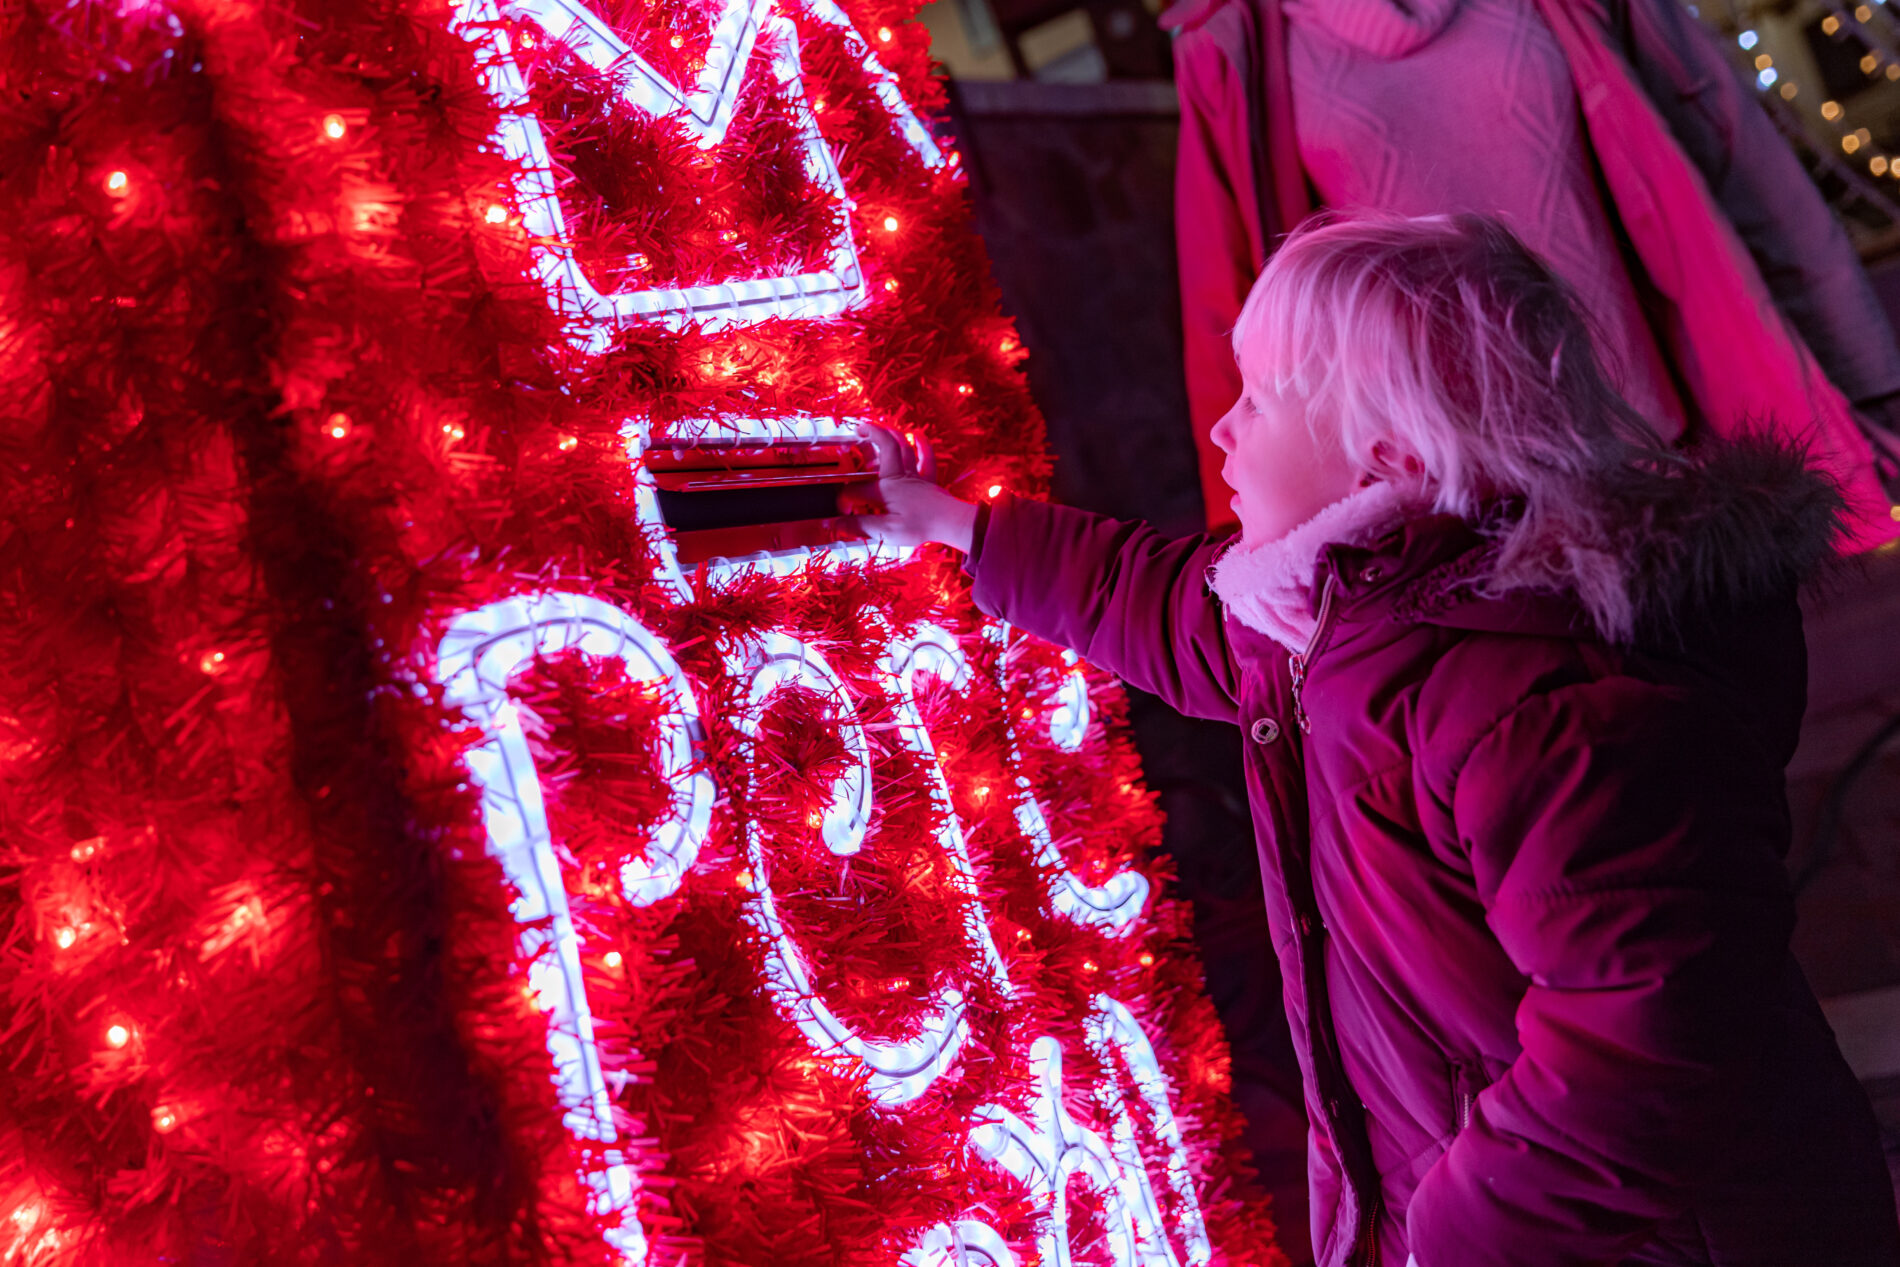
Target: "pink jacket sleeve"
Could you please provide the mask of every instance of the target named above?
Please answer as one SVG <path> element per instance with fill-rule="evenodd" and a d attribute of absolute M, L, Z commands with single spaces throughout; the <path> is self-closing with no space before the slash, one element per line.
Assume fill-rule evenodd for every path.
<path fill-rule="evenodd" d="M 1717 47 L 1710 32 L 1685 14 L 1677 0 L 1627 0 L 1626 50 L 1641 83 L 1755 259 L 1779 309 L 1786 314 L 1830 380 L 1851 402 L 1862 404 L 1900 390 L 1900 347 L 1848 236 L 1789 145 Z"/>
<path fill-rule="evenodd" d="M 1411 1248 L 1422 1267 L 1572 1267 L 1619 1262 L 1663 1220 L 1687 1208 L 1697 1178 L 1720 1172 L 1730 1130 L 1751 1108 L 1732 1084 L 1774 1024 L 1761 997 L 1785 960 L 1793 910 L 1772 832 L 1754 798 L 1734 796 L 1729 780 L 1767 776 L 1676 690 L 1620 676 L 1534 695 L 1482 737 L 1457 775 L 1451 803 L 1489 926 L 1529 984 L 1516 1015 L 1520 1054 L 1497 1081 L 1478 1095 L 1470 1120 L 1420 1183 L 1407 1214 Z"/>
<path fill-rule="evenodd" d="M 1188 715 L 1233 723 L 1238 719 L 1239 670 L 1228 643 L 1222 610 L 1206 586 L 1205 573 L 1223 541 L 1204 535 L 1169 541 L 1149 526 L 1002 494 L 991 506 L 968 565 L 975 578 L 973 598 L 980 609 L 1068 649 Z"/>
<path fill-rule="evenodd" d="M 1255 144 L 1247 104 L 1253 70 L 1249 59 L 1234 60 L 1252 36 L 1232 27 L 1246 27 L 1243 5 L 1228 4 L 1176 37 L 1175 56 L 1181 116 L 1176 189 L 1176 233 L 1182 313 L 1184 371 L 1208 524 L 1232 524 L 1231 492 L 1220 475 L 1220 455 L 1209 439 L 1212 428 L 1239 396 L 1241 383 L 1232 350 L 1231 331 L 1253 280 L 1264 263 L 1254 167 Z"/>

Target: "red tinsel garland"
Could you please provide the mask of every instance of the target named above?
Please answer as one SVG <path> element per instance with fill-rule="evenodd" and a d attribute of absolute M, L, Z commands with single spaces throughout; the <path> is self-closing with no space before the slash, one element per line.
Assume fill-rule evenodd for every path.
<path fill-rule="evenodd" d="M 1094 996 L 1128 1004 L 1165 1070 L 1217 1264 L 1281 1261 L 1235 1144 L 1225 1048 L 1189 948 L 1187 911 L 1156 889 L 1135 933 L 1116 939 L 1051 914 L 1046 869 L 1016 819 L 1019 774 L 1046 810 L 1065 863 L 1089 884 L 1134 867 L 1164 886 L 1155 815 L 1108 683 L 1090 679 L 1097 724 L 1079 752 L 1004 718 L 1046 718 L 1064 666 L 1051 648 L 988 639 L 948 559 L 748 581 L 677 604 L 654 578 L 657 541 L 637 518 L 621 428 L 730 414 L 868 417 L 929 436 L 962 490 L 1041 487 L 1047 460 L 953 164 L 930 169 L 901 138 L 845 34 L 792 3 L 806 92 L 854 202 L 841 207 L 804 177 L 792 102 L 757 72 L 720 147 L 702 151 L 671 121 L 615 106 L 618 88 L 524 18 L 511 27 L 562 182 L 575 253 L 603 288 L 690 284 L 761 266 L 810 267 L 847 217 L 869 285 L 867 303 L 828 320 L 777 320 L 716 332 L 630 324 L 603 355 L 582 357 L 535 275 L 490 97 L 444 0 L 125 0 L 115 7 L 27 3 L 0 10 L 0 497 L 0 627 L 10 671 L 0 685 L 0 1263 L 481 1263 L 618 1261 L 578 1171 L 601 1160 L 562 1125 L 539 1008 L 464 754 L 484 736 L 430 684 L 428 667 L 449 617 L 514 594 L 566 589 L 630 612 L 674 651 L 708 721 L 703 760 L 723 796 L 697 863 L 666 902 L 631 906 L 617 880 L 669 810 L 652 745 L 668 699 L 609 665 L 567 656 L 531 665 L 510 688 L 530 737 L 569 894 L 621 1146 L 640 1178 L 638 1213 L 652 1264 L 893 1263 L 933 1225 L 978 1214 L 1030 1262 L 1046 1209 L 967 1144 L 979 1106 L 1029 1112 L 1031 1040 L 1059 1040 L 1068 1113 L 1105 1131 L 1091 1086 L 1133 1074 L 1103 1067 L 1084 1030 Z M 760 831 L 780 909 L 826 1002 L 861 1031 L 901 1038 L 930 989 L 967 987 L 972 1031 L 951 1071 L 915 1104 L 876 1108 L 849 1062 L 814 1052 L 766 991 L 745 825 Z M 840 860 L 813 826 L 847 757 L 824 698 L 781 690 L 748 740 L 730 725 L 746 703 L 725 656 L 748 635 L 780 626 L 824 653 L 850 693 L 872 748 L 876 812 L 865 851 Z M 945 863 L 929 762 L 904 744 L 877 670 L 883 635 L 927 620 L 958 633 L 971 680 L 919 700 L 979 877 L 974 898 Z M 597 9 L 657 69 L 686 80 L 707 55 L 711 0 L 626 0 Z M 915 109 L 941 105 L 910 0 L 845 6 Z M 963 982 L 970 902 L 980 900 L 1018 997 Z M 1069 1201 L 1074 1262 L 1110 1263 L 1102 1200 L 1078 1182 Z M 1160 1179 L 1158 1124 L 1137 1097 L 1130 1111 L 1179 1255 L 1181 1201 Z"/>

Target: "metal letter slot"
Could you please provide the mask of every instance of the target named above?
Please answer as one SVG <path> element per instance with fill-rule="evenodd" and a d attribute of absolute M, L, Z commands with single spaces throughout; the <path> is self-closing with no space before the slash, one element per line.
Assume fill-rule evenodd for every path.
<path fill-rule="evenodd" d="M 655 486 L 662 520 L 674 535 L 680 564 L 688 566 L 710 559 L 813 547 L 859 537 L 837 522 L 839 494 L 874 483 L 876 477 L 872 453 L 863 442 L 830 438 L 818 440 L 778 439 L 769 442 L 725 437 L 709 437 L 688 442 L 657 440 L 644 453 Z"/>

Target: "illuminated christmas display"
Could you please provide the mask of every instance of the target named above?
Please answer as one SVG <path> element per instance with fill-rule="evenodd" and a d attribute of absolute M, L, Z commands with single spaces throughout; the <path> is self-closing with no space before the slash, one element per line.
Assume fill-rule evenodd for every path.
<path fill-rule="evenodd" d="M 958 157 L 925 124 L 939 95 L 902 0 L 520 0 L 126 0 L 115 8 L 29 5 L 0 17 L 0 194 L 10 225 L 0 262 L 6 681 L 0 703 L 5 1100 L 0 1102 L 0 1262 L 1095 1265 L 1154 1267 L 1282 1262 L 1236 1146 L 1225 1048 L 1154 846 L 1159 826 L 1106 677 L 974 611 L 955 557 L 873 551 L 832 509 L 867 474 L 861 420 L 927 439 L 969 495 L 1042 483 L 1042 440 L 964 203 Z"/>

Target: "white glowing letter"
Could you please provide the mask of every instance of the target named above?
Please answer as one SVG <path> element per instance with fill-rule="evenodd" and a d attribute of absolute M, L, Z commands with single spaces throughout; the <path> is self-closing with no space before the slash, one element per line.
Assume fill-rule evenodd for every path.
<path fill-rule="evenodd" d="M 978 1109 L 979 1122 L 968 1137 L 974 1150 L 1026 1186 L 1036 1201 L 1048 1210 L 1038 1241 L 1038 1258 L 1043 1267 L 1070 1267 L 1067 1185 L 1079 1175 L 1102 1199 L 1108 1242 L 1117 1267 L 1145 1267 L 1156 1259 L 1143 1256 L 1124 1190 L 1123 1168 L 1099 1134 L 1074 1122 L 1063 1103 L 1061 1050 L 1055 1039 L 1046 1036 L 1036 1039 L 1031 1048 L 1031 1075 L 1037 1087 L 1030 1123 L 998 1105 Z"/>
<path fill-rule="evenodd" d="M 627 46 L 606 22 L 575 0 L 458 0 L 452 25 L 479 47 L 487 89 L 504 111 L 495 140 L 522 168 L 515 185 L 524 227 L 534 241 L 536 267 L 558 309 L 585 320 L 585 345 L 596 352 L 610 345 L 613 327 L 629 321 L 656 320 L 675 327 L 700 322 L 708 329 L 775 318 L 823 317 L 861 304 L 867 291 L 848 222 L 843 220 L 832 243 L 829 267 L 818 272 L 747 277 L 706 286 L 602 292 L 583 270 L 571 247 L 552 163 L 502 16 L 531 19 L 594 69 L 617 78 L 625 101 L 649 114 L 671 116 L 708 150 L 722 142 L 760 34 L 771 41 L 773 76 L 794 101 L 801 127 L 806 171 L 813 184 L 847 207 L 851 204 L 829 147 L 823 139 L 804 91 L 796 31 L 790 21 L 774 12 L 772 0 L 728 0 L 714 24 L 699 83 L 683 91 Z M 884 105 L 909 143 L 931 167 L 943 161 L 940 151 L 835 2 L 817 0 L 809 10 L 816 20 L 844 28 L 847 46 L 861 58 Z"/>
<path fill-rule="evenodd" d="M 1017 1267 L 1017 1260 L 999 1233 L 979 1220 L 961 1219 L 952 1224 L 940 1224 L 927 1231 L 900 1261 L 900 1267 Z"/>
<path fill-rule="evenodd" d="M 531 961 L 530 984 L 549 1021 L 547 1041 L 566 1126 L 577 1137 L 605 1146 L 616 1143 L 611 1096 L 601 1065 L 582 973 L 580 946 L 549 830 L 539 780 L 508 685 L 513 673 L 534 657 L 572 650 L 588 657 L 618 661 L 633 680 L 654 683 L 669 694 L 672 707 L 661 723 L 659 765 L 674 794 L 673 810 L 648 843 L 645 857 L 626 861 L 620 874 L 624 894 L 635 904 L 647 904 L 673 893 L 692 864 L 709 825 L 714 787 L 699 765 L 701 729 L 693 696 L 681 670 L 656 637 L 620 609 L 584 594 L 545 593 L 503 600 L 453 618 L 439 646 L 436 670 L 447 704 L 459 707 L 484 728 L 486 740 L 466 754 L 470 776 L 480 786 L 489 851 L 499 859 L 516 893 L 510 912 L 525 926 L 520 945 Z M 607 1148 L 603 1167 L 587 1176 L 598 1210 L 623 1216 L 608 1237 L 629 1262 L 644 1262 L 645 1245 L 633 1202 L 638 1179 L 618 1149 Z"/>
<path fill-rule="evenodd" d="M 1178 1216 L 1175 1226 L 1186 1248 L 1186 1262 L 1193 1267 L 1209 1262 L 1211 1251 L 1183 1140 L 1171 1109 L 1168 1083 L 1149 1041 L 1125 1005 L 1105 995 L 1098 995 L 1087 1023 L 1088 1042 L 1108 1072 L 1096 1089 L 1096 1100 L 1110 1120 L 1113 1149 L 1128 1175 L 1138 1180 L 1134 1201 L 1146 1210 L 1156 1237 L 1169 1225 L 1161 1215 L 1148 1180 L 1147 1166 L 1141 1155 L 1121 1082 L 1113 1070 L 1116 1056 L 1129 1070 L 1160 1145 L 1167 1150 L 1165 1165 L 1167 1182 L 1177 1198 Z"/>
<path fill-rule="evenodd" d="M 953 1061 L 968 1031 L 961 991 L 946 986 L 939 991 L 915 1036 L 905 1041 L 870 1040 L 852 1031 L 815 993 L 805 958 L 778 916 L 760 829 L 755 819 L 746 826 L 748 859 L 754 896 L 746 905 L 746 917 L 768 942 L 766 977 L 778 1008 L 799 1028 L 816 1052 L 851 1056 L 867 1070 L 867 1091 L 878 1104 L 897 1105 L 916 1099 Z M 751 744 L 774 691 L 785 685 L 804 685 L 829 699 L 841 737 L 856 762 L 838 780 L 821 826 L 828 848 L 837 855 L 855 854 L 862 847 L 871 809 L 871 773 L 868 743 L 842 683 L 818 651 L 785 634 L 769 633 L 751 644 L 731 667 L 736 674 L 750 677 L 747 708 L 736 723 L 748 742 L 740 751 L 741 760 L 750 762 Z"/>
<path fill-rule="evenodd" d="M 1019 798 L 1016 809 L 1018 828 L 1033 846 L 1038 864 L 1051 874 L 1049 895 L 1052 912 L 1075 923 L 1097 927 L 1112 937 L 1131 932 L 1145 907 L 1151 886 L 1146 877 L 1133 870 L 1117 873 L 1098 886 L 1089 885 L 1067 867 L 1042 806 L 1026 777 L 1019 774 L 1015 780 Z M 1072 752 L 1082 745 L 1091 718 L 1086 681 L 1074 651 L 1063 652 L 1065 670 L 1056 692 L 1056 705 L 1049 722 L 1051 740 L 1061 749 Z M 1009 627 L 999 622 L 986 627 L 986 635 L 997 648 L 1008 648 Z M 1020 765 L 1021 757 L 1015 740 L 1016 727 L 1010 722 L 1012 764 Z M 998 659 L 1007 664 L 1007 654 Z"/>
<path fill-rule="evenodd" d="M 929 772 L 931 796 L 941 813 L 939 841 L 953 868 L 955 883 L 970 899 L 966 912 L 966 928 L 989 976 L 1006 996 L 1014 994 L 1006 969 L 989 930 L 986 912 L 977 898 L 977 887 L 962 828 L 952 806 L 949 787 L 916 701 L 917 678 L 921 673 L 939 677 L 955 689 L 966 685 L 971 673 L 954 636 L 937 625 L 923 624 L 908 636 L 891 640 L 879 665 L 896 703 L 901 741 L 924 759 Z"/>

